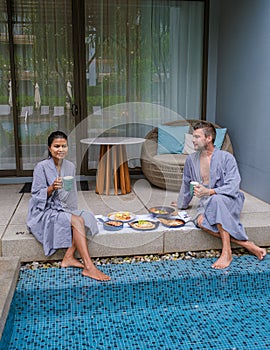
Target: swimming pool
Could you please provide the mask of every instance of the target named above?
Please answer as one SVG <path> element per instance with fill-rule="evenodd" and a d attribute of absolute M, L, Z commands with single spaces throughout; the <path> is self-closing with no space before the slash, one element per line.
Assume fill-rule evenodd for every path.
<path fill-rule="evenodd" d="M 78 269 L 59 269 L 55 268 L 21 271 L 20 276 L 0 346 L 0 350 L 21 350 L 44 349 L 48 350 L 73 349 L 80 350 L 97 349 L 101 350 L 120 349 L 140 350 L 145 349 L 184 349 L 270 349 L 270 254 L 261 263 L 254 256 L 243 256 L 235 258 L 229 269 L 219 271 L 210 268 L 213 259 L 202 259 L 152 262 L 101 266 L 102 271 L 111 275 L 113 281 L 102 283 L 82 277 Z"/>
<path fill-rule="evenodd" d="M 47 135 L 52 131 L 57 129 L 58 125 L 58 121 L 53 120 L 55 121 L 41 121 L 24 123 L 20 123 L 19 125 L 20 135 L 21 141 L 25 141 L 29 136 L 34 137 L 43 135 Z M 10 133 L 12 132 L 13 134 L 14 127 L 13 123 L 8 121 L 4 121 L 3 123 L 2 121 L 2 128 L 6 131 Z"/>

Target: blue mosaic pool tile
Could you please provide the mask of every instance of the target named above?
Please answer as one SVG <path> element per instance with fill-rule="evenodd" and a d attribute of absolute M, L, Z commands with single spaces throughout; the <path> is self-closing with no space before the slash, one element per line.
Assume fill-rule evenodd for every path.
<path fill-rule="evenodd" d="M 26 270 L 21 272 L 13 300 L 10 314 L 0 346 L 0 350 L 73 349 L 101 350 L 118 349 L 184 349 L 222 349 L 268 349 L 270 345 L 270 319 L 269 315 L 270 299 L 270 261 L 269 256 L 260 263 L 254 256 L 243 256 L 234 260 L 230 267 L 224 270 L 210 269 L 214 259 L 204 259 L 185 261 L 172 261 L 117 265 L 105 265 L 100 268 L 112 277 L 112 281 L 102 283 L 83 277 L 78 269 L 53 269 Z M 13 331 L 9 339 L 7 334 L 13 327 Z"/>

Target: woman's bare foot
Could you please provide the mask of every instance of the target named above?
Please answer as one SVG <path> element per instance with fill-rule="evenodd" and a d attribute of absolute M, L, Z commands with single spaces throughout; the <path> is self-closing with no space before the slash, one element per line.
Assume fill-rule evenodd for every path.
<path fill-rule="evenodd" d="M 82 271 L 83 276 L 89 277 L 99 281 L 109 281 L 111 278 L 107 275 L 105 274 L 95 267 L 95 265 L 93 265 L 87 268 L 84 268 L 83 273 Z"/>
<path fill-rule="evenodd" d="M 220 257 L 212 266 L 212 268 L 217 269 L 223 269 L 229 266 L 230 266 L 231 263 L 233 259 L 231 254 L 223 253 L 222 253 Z"/>
<path fill-rule="evenodd" d="M 79 268 L 83 268 L 84 270 L 85 266 L 82 263 L 73 257 L 69 257 L 69 258 L 64 256 L 64 257 L 61 263 L 61 268 L 74 267 Z"/>

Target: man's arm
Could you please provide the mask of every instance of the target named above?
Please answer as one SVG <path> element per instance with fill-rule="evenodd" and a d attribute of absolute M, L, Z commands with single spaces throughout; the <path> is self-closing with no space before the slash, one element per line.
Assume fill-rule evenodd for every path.
<path fill-rule="evenodd" d="M 225 195 L 234 196 L 239 190 L 241 179 L 236 161 L 234 157 L 229 153 L 225 152 L 225 155 L 223 159 L 221 164 L 222 168 L 223 182 L 221 185 L 216 187 L 215 190 L 216 194 L 221 194 Z"/>
<path fill-rule="evenodd" d="M 190 193 L 190 182 L 192 179 L 192 170 L 193 164 L 191 160 L 190 156 L 189 156 L 186 161 L 184 167 L 182 182 L 180 190 L 177 201 L 177 205 L 178 209 L 187 209 L 191 200 L 192 200 L 192 196 Z"/>

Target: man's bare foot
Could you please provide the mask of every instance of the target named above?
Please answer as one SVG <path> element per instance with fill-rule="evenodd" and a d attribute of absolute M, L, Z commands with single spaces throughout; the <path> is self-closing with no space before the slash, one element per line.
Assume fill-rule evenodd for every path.
<path fill-rule="evenodd" d="M 111 278 L 107 275 L 102 272 L 93 265 L 92 266 L 88 268 L 84 268 L 83 273 L 82 271 L 83 276 L 89 277 L 99 281 L 109 281 Z"/>
<path fill-rule="evenodd" d="M 82 263 L 73 257 L 67 258 L 69 257 L 64 257 L 61 263 L 61 268 L 74 267 L 79 268 L 83 268 L 84 270 L 85 266 Z"/>
<path fill-rule="evenodd" d="M 222 253 L 220 257 L 212 266 L 212 268 L 217 269 L 223 269 L 229 266 L 230 266 L 231 263 L 233 259 L 231 254 L 226 254 Z"/>
<path fill-rule="evenodd" d="M 266 249 L 256 246 L 253 242 L 247 241 L 245 247 L 245 248 L 256 256 L 259 260 L 263 260 L 267 253 Z"/>

